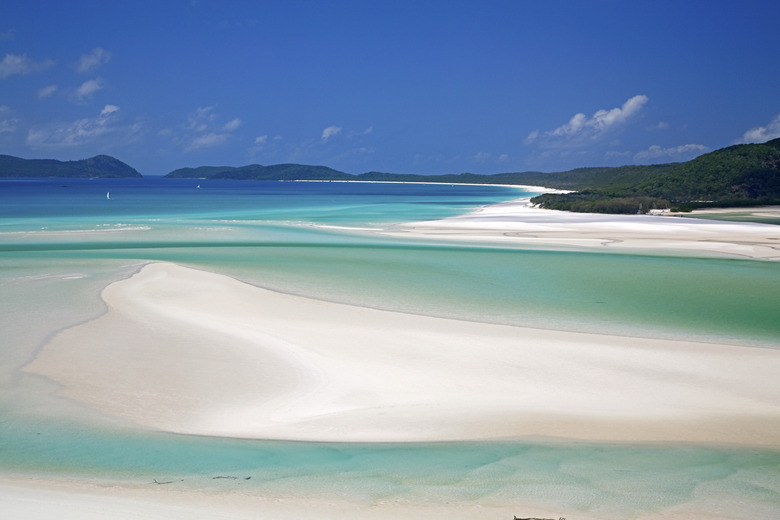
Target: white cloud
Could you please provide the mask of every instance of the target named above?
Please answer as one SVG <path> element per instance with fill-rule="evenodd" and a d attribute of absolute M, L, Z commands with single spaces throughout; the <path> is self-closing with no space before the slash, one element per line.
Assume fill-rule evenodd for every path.
<path fill-rule="evenodd" d="M 105 135 L 121 132 L 127 137 L 137 133 L 140 128 L 136 125 L 121 127 L 116 124 L 116 114 L 120 109 L 114 105 L 106 105 L 99 115 L 89 118 L 84 118 L 68 123 L 56 124 L 45 128 L 28 130 L 27 144 L 34 148 L 64 148 L 75 147 L 90 143 Z"/>
<path fill-rule="evenodd" d="M 99 47 L 97 47 L 87 54 L 81 56 L 76 66 L 77 72 L 86 72 L 107 63 L 112 57 L 113 54 Z"/>
<path fill-rule="evenodd" d="M 653 145 L 646 149 L 635 154 L 634 158 L 639 161 L 664 158 L 664 159 L 685 160 L 691 159 L 709 150 L 706 146 L 698 144 L 686 144 L 680 146 L 664 148 L 657 145 Z"/>
<path fill-rule="evenodd" d="M 630 98 L 620 107 L 598 110 L 589 119 L 584 113 L 577 113 L 566 123 L 552 130 L 542 133 L 537 130 L 530 133 L 525 140 L 526 145 L 537 143 L 544 146 L 561 147 L 579 146 L 598 139 L 611 130 L 624 124 L 637 115 L 650 99 L 644 95 L 637 95 Z"/>
<path fill-rule="evenodd" d="M 49 97 L 55 93 L 58 89 L 58 85 L 49 85 L 47 86 L 42 88 L 37 91 L 37 94 L 39 98 L 45 98 Z"/>
<path fill-rule="evenodd" d="M 198 107 L 187 119 L 187 123 L 183 127 L 184 132 L 178 134 L 172 133 L 175 142 L 181 145 L 184 151 L 188 153 L 204 149 L 217 147 L 227 142 L 233 134 L 244 122 L 239 118 L 235 118 L 221 125 L 217 124 L 219 117 L 215 110 L 216 106 Z"/>
<path fill-rule="evenodd" d="M 525 144 L 530 144 L 536 141 L 537 138 L 539 137 L 540 133 L 537 129 L 528 135 L 525 140 L 524 139 Z"/>
<path fill-rule="evenodd" d="M 119 107 L 115 105 L 107 104 L 101 112 L 101 116 L 106 116 L 115 112 L 119 110 Z"/>
<path fill-rule="evenodd" d="M 235 131 L 238 127 L 240 127 L 243 122 L 238 118 L 234 118 L 234 119 L 230 121 L 223 126 L 223 130 L 226 132 L 231 132 Z"/>
<path fill-rule="evenodd" d="M 329 126 L 323 130 L 321 137 L 322 141 L 326 141 L 341 132 L 342 128 L 335 126 Z"/>
<path fill-rule="evenodd" d="M 17 126 L 20 120 L 17 119 L 4 119 L 0 121 L 0 134 L 7 133 L 13 133 L 17 130 Z"/>
<path fill-rule="evenodd" d="M 207 148 L 211 148 L 219 146 L 223 144 L 227 141 L 229 134 L 218 134 L 213 132 L 194 137 L 190 143 L 185 149 L 186 152 Z"/>
<path fill-rule="evenodd" d="M 28 74 L 42 70 L 54 64 L 52 60 L 47 60 L 40 62 L 36 62 L 28 58 L 26 54 L 16 55 L 6 54 L 0 64 L 0 78 L 5 78 L 14 75 Z"/>
<path fill-rule="evenodd" d="M 582 113 L 577 113 L 572 117 L 568 123 L 560 126 L 554 130 L 547 133 L 546 135 L 557 136 L 577 135 L 585 126 L 587 119 L 586 115 Z"/>
<path fill-rule="evenodd" d="M 202 132 L 207 130 L 209 126 L 217 117 L 213 112 L 215 106 L 210 106 L 197 108 L 195 112 L 188 116 L 188 123 L 186 127 L 189 130 L 197 132 Z"/>
<path fill-rule="evenodd" d="M 74 97 L 77 101 L 82 102 L 88 98 L 92 97 L 96 93 L 104 88 L 104 84 L 101 78 L 97 78 L 95 79 L 86 81 L 76 89 L 74 93 Z"/>
<path fill-rule="evenodd" d="M 367 135 L 373 133 L 374 129 L 374 127 L 373 126 L 369 126 L 363 133 L 365 135 Z"/>
<path fill-rule="evenodd" d="M 267 134 L 266 135 L 258 136 L 254 140 L 252 146 L 248 148 L 247 152 L 249 153 L 250 157 L 254 157 L 254 154 L 264 150 L 268 142 L 269 138 Z"/>
<path fill-rule="evenodd" d="M 741 138 L 736 141 L 737 144 L 752 143 L 761 143 L 780 137 L 780 114 L 778 114 L 765 126 L 760 126 L 752 128 L 745 132 Z"/>
<path fill-rule="evenodd" d="M 482 163 L 503 163 L 509 161 L 509 154 L 501 154 L 496 157 L 494 157 L 492 153 L 488 152 L 484 152 L 480 151 L 475 154 L 472 158 L 475 162 Z"/>
<path fill-rule="evenodd" d="M 609 160 L 628 158 L 633 154 L 629 151 L 625 151 L 611 150 L 605 153 L 603 156 Z"/>
<path fill-rule="evenodd" d="M 4 105 L 0 105 L 0 133 L 11 133 L 16 132 L 17 126 L 20 121 L 18 118 L 10 117 L 11 111 L 10 107 Z"/>
<path fill-rule="evenodd" d="M 251 145 L 246 149 L 250 161 L 257 161 L 260 156 L 264 160 L 271 160 L 276 158 L 281 151 L 280 144 L 283 139 L 280 135 L 273 136 L 265 134 L 254 138 Z"/>
<path fill-rule="evenodd" d="M 613 126 L 624 122 L 639 112 L 644 105 L 648 102 L 649 98 L 644 95 L 637 95 L 628 100 L 619 108 L 614 108 L 610 110 L 600 110 L 595 113 L 591 121 L 588 121 L 588 124 L 593 124 L 596 128 L 603 129 L 607 129 Z"/>

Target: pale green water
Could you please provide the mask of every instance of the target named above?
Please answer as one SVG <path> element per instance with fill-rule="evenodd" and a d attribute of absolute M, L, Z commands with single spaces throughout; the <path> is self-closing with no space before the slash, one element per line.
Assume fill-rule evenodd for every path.
<path fill-rule="evenodd" d="M 120 233 L 85 242 L 82 237 L 56 242 L 30 241 L 5 247 L 3 254 L 8 269 L 21 269 L 32 260 L 123 259 L 129 261 L 172 261 L 229 274 L 250 283 L 285 292 L 384 309 L 514 325 L 621 334 L 641 334 L 656 337 L 714 340 L 773 347 L 780 343 L 780 269 L 777 263 L 740 260 L 691 258 L 432 245 L 310 229 L 264 226 L 259 233 L 242 229 L 225 232 L 182 228 L 165 232 L 159 230 Z"/>
<path fill-rule="evenodd" d="M 698 511 L 735 511 L 732 518 L 769 518 L 780 506 L 780 451 L 671 445 L 655 446 L 542 443 L 341 444 L 271 442 L 204 438 L 141 432 L 51 396 L 52 384 L 18 371 L 55 332 L 97 316 L 105 311 L 98 292 L 112 281 L 126 277 L 146 261 L 165 260 L 221 272 L 264 287 L 319 298 L 407 312 L 519 325 L 719 341 L 776 348 L 780 343 L 780 267 L 771 262 L 539 251 L 490 247 L 447 246 L 288 224 L 292 212 L 259 215 L 245 200 L 235 212 L 230 209 L 231 198 L 223 193 L 223 205 L 206 210 L 185 200 L 173 205 L 172 215 L 127 207 L 120 216 L 67 214 L 75 208 L 59 209 L 69 216 L 6 217 L 0 239 L 0 323 L 3 333 L 0 354 L 0 472 L 152 485 L 154 479 L 195 489 L 240 491 L 285 496 L 337 496 L 368 505 L 388 500 L 415 503 L 537 504 L 572 519 L 580 512 L 622 519 L 694 503 Z M 376 227 L 381 211 L 364 200 L 350 203 L 358 211 L 349 217 L 342 200 L 332 202 L 338 217 L 318 197 L 317 210 L 299 209 L 293 221 L 311 212 L 317 222 L 355 225 L 368 214 Z M 418 208 L 389 201 L 394 212 L 411 220 Z M 436 213 L 424 201 L 415 202 L 427 216 Z M 51 229 L 72 231 L 51 235 Z"/>
<path fill-rule="evenodd" d="M 453 501 L 488 505 L 533 504 L 558 510 L 574 519 L 577 512 L 602 515 L 606 518 L 627 518 L 692 502 L 701 502 L 701 509 L 750 511 L 750 518 L 765 518 L 778 506 L 780 453 L 766 450 L 680 446 L 657 446 L 525 443 L 354 444 L 298 443 L 217 439 L 80 428 L 61 421 L 57 430 L 29 421 L 24 428 L 5 423 L 2 441 L 3 463 L 7 471 L 55 476 L 67 474 L 92 480 L 153 486 L 155 479 L 177 488 L 250 493 L 278 496 L 344 497 L 366 506 L 390 500 L 410 504 L 442 505 Z"/>

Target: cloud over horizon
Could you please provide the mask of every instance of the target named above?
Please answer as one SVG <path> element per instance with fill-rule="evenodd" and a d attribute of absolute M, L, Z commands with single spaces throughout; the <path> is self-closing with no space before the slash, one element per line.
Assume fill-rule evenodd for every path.
<path fill-rule="evenodd" d="M 321 140 L 324 142 L 328 140 L 332 137 L 340 133 L 342 129 L 341 127 L 333 126 L 329 126 L 322 131 Z"/>
<path fill-rule="evenodd" d="M 173 130 L 169 133 L 175 135 L 174 139 L 182 148 L 185 153 L 196 152 L 200 150 L 218 147 L 226 143 L 243 123 L 241 119 L 236 117 L 221 125 L 217 124 L 219 117 L 214 111 L 216 105 L 204 107 L 199 107 L 189 116 L 182 132 L 177 135 Z"/>
<path fill-rule="evenodd" d="M 0 133 L 12 133 L 16 131 L 18 124 L 21 120 L 15 117 L 11 117 L 11 108 L 5 105 L 0 105 Z"/>
<path fill-rule="evenodd" d="M 611 130 L 624 124 L 637 115 L 650 99 L 645 95 L 637 95 L 628 99 L 622 106 L 609 109 L 601 109 L 597 111 L 589 118 L 583 113 L 577 113 L 566 123 L 550 131 L 542 132 L 535 130 L 526 137 L 525 145 L 537 144 L 546 147 L 573 147 L 582 146 L 600 138 Z"/>
<path fill-rule="evenodd" d="M 60 123 L 37 129 L 32 127 L 28 132 L 26 142 L 31 148 L 56 149 L 76 147 L 91 143 L 108 134 L 114 134 L 118 132 L 124 132 L 126 137 L 139 131 L 138 125 L 123 127 L 116 126 L 116 115 L 120 108 L 115 105 L 106 105 L 96 117 L 83 118 L 69 123 Z"/>
<path fill-rule="evenodd" d="M 634 159 L 638 161 L 643 161 L 662 158 L 667 159 L 672 159 L 676 161 L 687 160 L 694 158 L 699 155 L 708 151 L 709 148 L 700 144 L 687 144 L 679 146 L 664 148 L 658 145 L 652 145 L 647 149 L 639 152 L 634 155 Z"/>
<path fill-rule="evenodd" d="M 762 143 L 780 137 L 780 114 L 778 114 L 765 126 L 758 126 L 750 129 L 745 132 L 742 137 L 737 140 L 734 144 Z"/>

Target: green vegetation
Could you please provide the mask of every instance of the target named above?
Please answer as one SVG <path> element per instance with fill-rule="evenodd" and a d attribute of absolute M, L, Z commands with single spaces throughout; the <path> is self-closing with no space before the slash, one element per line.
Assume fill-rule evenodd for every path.
<path fill-rule="evenodd" d="M 703 207 L 729 207 L 780 204 L 780 138 L 761 144 L 736 145 L 714 151 L 687 162 L 640 166 L 581 168 L 563 172 L 544 173 L 535 171 L 481 175 L 470 173 L 442 175 L 399 174 L 374 172 L 352 175 L 323 166 L 284 164 L 265 166 L 255 164 L 241 167 L 211 166 L 178 169 L 165 176 L 169 178 L 227 179 L 277 181 L 310 180 L 374 181 L 525 185 L 542 186 L 572 191 L 564 194 L 542 194 L 531 201 L 545 208 L 579 212 L 628 213 L 646 212 L 652 209 L 668 209 L 685 211 Z M 80 161 L 28 160 L 0 154 L 0 177 L 141 177 L 136 170 L 112 157 L 102 155 Z"/>
<path fill-rule="evenodd" d="M 24 159 L 6 155 L 0 155 L 0 177 L 79 177 L 83 178 L 96 177 L 110 178 L 127 177 L 141 177 L 140 173 L 128 165 L 112 157 L 104 155 L 99 155 L 93 158 L 75 161 L 61 161 L 49 159 Z"/>
<path fill-rule="evenodd" d="M 670 201 L 660 198 L 638 196 L 634 197 L 624 196 L 609 196 L 586 190 L 564 194 L 544 194 L 531 199 L 533 203 L 545 208 L 550 209 L 578 212 L 624 214 L 632 214 L 648 212 L 653 209 L 659 209 L 670 208 Z"/>
<path fill-rule="evenodd" d="M 491 175 L 482 175 L 469 173 L 438 175 L 406 174 L 371 172 L 355 175 L 349 174 L 322 166 L 311 166 L 295 164 L 286 164 L 263 166 L 255 164 L 241 167 L 217 166 L 207 166 L 177 169 L 165 176 L 171 178 L 223 179 L 254 180 L 338 180 L 404 182 L 429 182 L 453 184 L 490 184 L 533 185 L 564 189 L 579 189 L 594 185 L 607 185 L 615 188 L 627 186 L 648 178 L 660 175 L 669 171 L 675 164 L 644 166 L 633 166 L 590 168 L 583 168 L 557 173 L 529 172 L 503 173 Z"/>
<path fill-rule="evenodd" d="M 665 197 L 674 203 L 695 207 L 724 204 L 728 205 L 766 203 L 780 201 L 780 139 L 776 139 L 763 144 L 736 145 L 718 150 L 677 166 L 667 174 L 655 179 L 642 182 L 634 188 L 633 192 Z"/>
<path fill-rule="evenodd" d="M 646 212 L 654 207 L 683 211 L 706 207 L 729 207 L 780 204 L 780 138 L 762 144 L 750 144 L 730 146 L 701 156 L 688 162 L 670 165 L 651 173 L 637 182 L 624 183 L 616 182 L 606 182 L 592 185 L 578 193 L 568 194 L 547 194 L 533 198 L 532 202 L 546 208 L 583 212 L 629 213 Z"/>
<path fill-rule="evenodd" d="M 322 166 L 310 166 L 294 164 L 282 164 L 270 166 L 263 166 L 255 164 L 241 167 L 215 167 L 181 168 L 170 173 L 165 177 L 172 178 L 230 179 L 241 180 L 354 180 L 355 176 Z"/>
<path fill-rule="evenodd" d="M 502 173 L 493 175 L 480 175 L 469 173 L 442 175 L 399 174 L 376 172 L 352 175 L 321 166 L 286 164 L 270 166 L 216 167 L 184 168 L 170 173 L 166 177 L 257 180 L 337 180 L 525 185 L 535 185 L 574 191 L 566 194 L 544 194 L 534 198 L 532 202 L 546 208 L 578 212 L 621 213 L 647 212 L 653 209 L 689 210 L 698 207 L 718 206 L 725 207 L 759 205 L 780 203 L 780 138 L 761 144 L 735 145 L 703 155 L 689 162 L 652 165 L 634 165 L 615 167 L 580 168 L 569 171 L 549 173 L 537 172 Z"/>

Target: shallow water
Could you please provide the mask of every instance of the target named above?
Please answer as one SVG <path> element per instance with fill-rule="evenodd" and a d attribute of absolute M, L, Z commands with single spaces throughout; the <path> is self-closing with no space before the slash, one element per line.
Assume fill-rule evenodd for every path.
<path fill-rule="evenodd" d="M 500 505 L 513 504 L 534 505 L 575 518 L 578 512 L 610 518 L 629 518 L 694 502 L 697 510 L 749 512 L 744 518 L 765 518 L 778 506 L 780 455 L 777 451 L 733 448 L 537 443 L 345 444 L 331 443 L 302 443 L 220 439 L 82 428 L 62 421 L 56 430 L 28 421 L 23 429 L 16 424 L 3 424 L 3 465 L 6 471 L 57 477 L 65 474 L 75 478 L 141 485 L 164 483 L 174 488 L 211 492 L 254 493 L 278 497 L 308 496 L 315 498 L 341 497 L 367 506 L 387 502 L 432 505 L 460 502 L 465 504 Z"/>
<path fill-rule="evenodd" d="M 0 471 L 147 484 L 156 480 L 203 490 L 227 490 L 285 496 L 338 496 L 369 505 L 389 500 L 413 503 L 537 504 L 575 519 L 578 511 L 620 519 L 692 504 L 700 511 L 735 511 L 733 518 L 765 518 L 780 506 L 780 452 L 726 447 L 605 445 L 551 443 L 329 444 L 230 440 L 142 432 L 51 396 L 56 387 L 47 381 L 18 371 L 56 331 L 97 316 L 105 310 L 98 293 L 109 282 L 126 277 L 148 260 L 172 261 L 228 274 L 257 285 L 301 295 L 392 310 L 516 325 L 719 341 L 774 348 L 780 345 L 780 267 L 772 262 L 594 253 L 535 251 L 516 248 L 438 244 L 381 237 L 367 230 L 405 221 L 440 218 L 523 195 L 513 188 L 329 183 L 249 183 L 153 179 L 0 181 L 0 317 L 3 333 L 0 354 Z"/>

